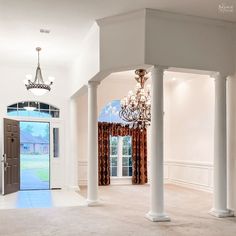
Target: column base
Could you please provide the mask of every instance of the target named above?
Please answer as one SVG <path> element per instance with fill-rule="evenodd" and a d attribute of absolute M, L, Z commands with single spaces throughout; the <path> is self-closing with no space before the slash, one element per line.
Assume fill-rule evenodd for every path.
<path fill-rule="evenodd" d="M 95 206 L 99 206 L 102 204 L 97 200 L 91 200 L 87 199 L 86 202 L 86 206 L 91 207 Z"/>
<path fill-rule="evenodd" d="M 233 211 L 228 209 L 226 210 L 217 210 L 213 208 L 213 209 L 210 210 L 209 214 L 211 214 L 213 216 L 220 218 L 230 217 L 234 217 L 234 213 Z"/>
<path fill-rule="evenodd" d="M 170 217 L 164 214 L 158 214 L 149 212 L 145 215 L 145 219 L 146 218 L 151 221 L 154 222 L 169 222 L 171 221 Z"/>

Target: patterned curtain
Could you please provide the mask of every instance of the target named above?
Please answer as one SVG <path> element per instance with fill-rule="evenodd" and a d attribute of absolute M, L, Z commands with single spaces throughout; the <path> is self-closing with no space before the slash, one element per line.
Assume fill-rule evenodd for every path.
<path fill-rule="evenodd" d="M 146 129 L 142 130 L 138 129 L 132 129 L 132 177 L 132 183 L 135 184 L 144 184 L 148 182 L 147 173 L 147 133 Z"/>
<path fill-rule="evenodd" d="M 130 130 L 129 125 L 125 125 L 117 123 L 110 123 L 110 132 L 111 136 L 130 136 L 131 134 L 131 128 Z"/>
<path fill-rule="evenodd" d="M 98 125 L 98 167 L 99 185 L 110 185 L 110 136 L 132 136 L 132 178 L 132 184 L 144 184 L 148 182 L 147 175 L 147 134 L 146 129 L 142 131 L 139 129 L 130 129 L 128 125 L 113 123 L 99 122 Z"/>
<path fill-rule="evenodd" d="M 105 123 L 99 122 L 98 125 L 98 175 L 99 185 L 109 185 L 110 183 L 110 125 L 109 123 Z"/>

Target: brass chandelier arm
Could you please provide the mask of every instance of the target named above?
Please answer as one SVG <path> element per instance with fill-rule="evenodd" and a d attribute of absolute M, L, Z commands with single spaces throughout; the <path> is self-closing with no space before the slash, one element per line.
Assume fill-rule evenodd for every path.
<path fill-rule="evenodd" d="M 122 109 L 119 113 L 120 117 L 122 117 L 122 119 L 126 122 L 135 122 L 133 121 L 137 122 L 139 119 L 139 113 L 135 118 L 132 114 L 132 113 L 133 112 L 128 109 Z"/>

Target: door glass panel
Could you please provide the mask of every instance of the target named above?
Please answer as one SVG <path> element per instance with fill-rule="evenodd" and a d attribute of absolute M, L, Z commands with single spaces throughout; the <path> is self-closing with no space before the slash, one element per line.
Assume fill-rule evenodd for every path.
<path fill-rule="evenodd" d="M 123 137 L 122 154 L 122 175 L 125 176 L 132 176 L 132 153 L 131 136 L 127 136 Z"/>
<path fill-rule="evenodd" d="M 117 176 L 117 165 L 116 167 L 112 167 L 111 170 L 111 176 Z"/>
<path fill-rule="evenodd" d="M 59 156 L 59 128 L 53 128 L 53 156 L 54 158 L 58 158 Z"/>
<path fill-rule="evenodd" d="M 129 171 L 128 167 L 123 167 L 122 170 L 122 175 L 125 176 L 129 176 Z"/>
<path fill-rule="evenodd" d="M 128 166 L 129 165 L 129 161 L 127 156 L 123 156 L 123 166 Z"/>
<path fill-rule="evenodd" d="M 20 122 L 20 189 L 23 190 L 49 189 L 49 153 L 50 148 L 49 129 L 49 123 L 45 122 Z"/>
<path fill-rule="evenodd" d="M 118 170 L 117 172 L 118 166 L 118 137 L 112 136 L 110 136 L 110 173 L 111 171 L 110 175 L 113 176 L 117 176 L 118 174 Z"/>

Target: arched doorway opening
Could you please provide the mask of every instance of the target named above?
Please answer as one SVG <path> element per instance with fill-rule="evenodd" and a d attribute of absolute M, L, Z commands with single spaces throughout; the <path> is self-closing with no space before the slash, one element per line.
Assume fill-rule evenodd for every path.
<path fill-rule="evenodd" d="M 111 181 L 113 180 L 114 181 L 120 179 L 126 180 L 127 182 L 131 183 L 132 171 L 132 137 L 129 135 L 125 136 L 111 136 L 110 139 L 110 171 Z M 105 105 L 102 109 L 99 115 L 98 121 L 101 122 L 114 123 L 123 124 L 127 124 L 121 119 L 119 115 L 120 107 L 120 100 L 112 100 L 112 101 Z"/>
<path fill-rule="evenodd" d="M 113 100 L 102 108 L 98 120 L 98 157 L 99 185 L 118 184 L 143 184 L 147 183 L 147 136 L 146 130 L 141 130 L 137 128 L 133 128 L 127 123 L 122 120 L 119 115 L 120 109 L 120 100 Z"/>

